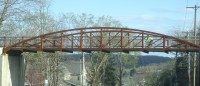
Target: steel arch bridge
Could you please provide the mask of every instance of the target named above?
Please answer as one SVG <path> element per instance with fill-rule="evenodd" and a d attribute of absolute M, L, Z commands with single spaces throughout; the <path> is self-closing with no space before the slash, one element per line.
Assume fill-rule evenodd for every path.
<path fill-rule="evenodd" d="M 180 39 L 170 36 L 153 32 L 135 29 L 128 28 L 108 27 L 90 27 L 86 28 L 79 28 L 71 29 L 55 32 L 49 33 L 35 37 L 27 39 L 23 38 L 14 40 L 18 40 L 12 43 L 6 45 L 10 45 L 4 48 L 3 52 L 6 53 L 10 51 L 34 52 L 38 51 L 51 52 L 60 51 L 67 52 L 80 51 L 89 52 L 93 51 L 114 52 L 125 52 L 134 51 L 155 52 L 168 52 L 172 51 L 189 52 L 196 52 L 199 50 L 199 46 L 185 40 Z M 154 38 L 153 42 L 151 47 L 148 47 L 145 41 L 149 36 Z"/>

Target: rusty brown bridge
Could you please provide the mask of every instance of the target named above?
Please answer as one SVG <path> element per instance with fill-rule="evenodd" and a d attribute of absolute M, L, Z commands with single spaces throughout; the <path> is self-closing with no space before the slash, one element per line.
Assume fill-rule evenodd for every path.
<path fill-rule="evenodd" d="M 189 41 L 162 34 L 157 33 L 148 31 L 141 30 L 128 28 L 106 27 L 91 27 L 87 28 L 79 28 L 71 29 L 55 32 L 49 33 L 34 37 L 1 37 L 0 40 L 0 49 L 2 53 L 1 55 L 0 62 L 0 68 L 1 66 L 0 75 L 0 86 L 10 86 L 12 83 L 12 86 L 23 86 L 24 84 L 24 57 L 20 56 L 22 52 L 38 52 L 36 51 L 53 52 L 57 51 L 68 52 L 78 51 L 85 52 L 97 51 L 108 52 L 127 52 L 132 51 L 155 52 L 198 52 L 199 50 L 199 46 L 198 44 L 196 45 Z M 147 46 L 148 44 L 144 41 L 149 37 L 155 38 L 154 39 L 152 43 L 152 46 Z"/>
<path fill-rule="evenodd" d="M 49 52 L 61 51 L 65 52 L 82 51 L 89 52 L 93 51 L 114 52 L 123 52 L 136 51 L 157 52 L 168 52 L 172 51 L 191 52 L 197 52 L 199 49 L 199 45 L 196 45 L 186 40 L 180 39 L 170 36 L 153 32 L 135 29 L 128 28 L 106 27 L 90 27 L 88 28 L 79 28 L 71 29 L 55 32 L 49 33 L 35 37 L 29 38 L 22 37 L 22 38 L 7 39 L 1 39 L 3 40 L 7 40 L 2 42 L 3 46 L 4 46 L 3 53 L 6 53 L 10 51 L 32 52 L 40 51 Z M 148 36 L 154 38 L 153 42 L 151 47 L 148 47 L 145 41 L 146 40 Z"/>

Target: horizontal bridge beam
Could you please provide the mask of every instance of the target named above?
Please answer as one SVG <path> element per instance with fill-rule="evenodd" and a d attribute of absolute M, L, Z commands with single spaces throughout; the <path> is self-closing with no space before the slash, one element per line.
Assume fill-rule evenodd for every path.
<path fill-rule="evenodd" d="M 142 51 L 157 52 L 171 52 L 175 51 L 184 52 L 198 52 L 198 49 L 186 49 L 176 48 L 170 49 L 156 48 L 157 49 L 153 48 L 135 48 L 131 49 L 125 48 L 127 49 L 117 48 L 62 48 L 64 49 L 56 48 L 46 48 L 42 49 L 38 48 L 39 49 L 35 48 L 29 48 L 25 49 L 17 48 L 13 48 L 12 51 L 16 51 L 29 52 L 39 51 L 50 52 L 59 51 L 64 52 L 68 52 L 72 53 L 74 51 L 80 51 L 87 52 L 96 51 L 111 52 L 122 52 L 137 51 Z"/>

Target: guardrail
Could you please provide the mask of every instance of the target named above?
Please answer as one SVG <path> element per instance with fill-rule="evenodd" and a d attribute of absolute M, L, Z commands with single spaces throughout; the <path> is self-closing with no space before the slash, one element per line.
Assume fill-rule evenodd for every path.
<path fill-rule="evenodd" d="M 32 37 L 0 37 L 0 47 L 6 47 L 19 42 L 30 38 Z"/>

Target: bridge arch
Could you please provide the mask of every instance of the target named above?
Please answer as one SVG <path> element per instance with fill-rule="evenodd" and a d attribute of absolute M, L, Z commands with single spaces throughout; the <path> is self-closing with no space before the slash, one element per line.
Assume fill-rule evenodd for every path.
<path fill-rule="evenodd" d="M 199 47 L 199 46 L 185 40 L 180 39 L 170 36 L 154 32 L 141 30 L 128 28 L 110 27 L 90 27 L 86 28 L 78 28 L 65 30 L 49 33 L 31 38 L 27 39 L 20 39 L 18 43 L 13 44 L 4 48 L 3 52 L 6 53 L 10 51 L 17 51 L 28 52 L 43 51 L 50 52 L 61 51 L 65 52 L 82 51 L 90 52 L 91 51 L 96 51 L 113 52 L 111 51 L 118 52 L 140 51 L 165 52 L 173 51 L 192 52 L 197 52 Z M 148 36 L 152 37 L 155 39 L 154 40 L 151 47 L 148 47 L 145 41 L 146 40 Z"/>

